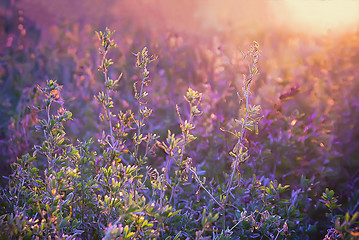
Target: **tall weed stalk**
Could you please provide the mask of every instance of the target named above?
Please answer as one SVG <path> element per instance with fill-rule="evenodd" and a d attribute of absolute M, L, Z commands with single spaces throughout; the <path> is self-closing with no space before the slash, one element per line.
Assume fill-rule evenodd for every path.
<path fill-rule="evenodd" d="M 101 57 L 101 61 L 99 67 L 98 65 L 98 70 L 103 73 L 104 77 L 104 81 L 106 90 L 98 93 L 96 100 L 102 105 L 104 110 L 104 114 L 101 113 L 100 116 L 101 121 L 107 121 L 109 126 L 109 134 L 105 134 L 103 131 L 102 138 L 100 141 L 104 146 L 109 146 L 105 150 L 103 158 L 110 160 L 109 163 L 113 160 L 118 156 L 121 149 L 122 144 L 119 139 L 115 138 L 112 120 L 115 116 L 111 111 L 114 105 L 111 95 L 122 76 L 122 74 L 115 80 L 111 79 L 108 73 L 109 72 L 109 68 L 113 63 L 112 59 L 109 59 L 108 56 L 109 50 L 116 47 L 116 44 L 112 38 L 113 33 L 107 27 L 104 32 L 100 31 L 96 32 L 98 37 L 101 42 L 102 49 L 98 50 Z"/>
<path fill-rule="evenodd" d="M 230 154 L 233 158 L 232 169 L 229 180 L 227 184 L 224 196 L 222 200 L 224 208 L 223 221 L 223 228 L 226 229 L 226 209 L 229 202 L 229 197 L 231 193 L 237 186 L 233 187 L 234 180 L 238 180 L 238 185 L 240 185 L 240 166 L 249 158 L 248 149 L 246 145 L 246 135 L 248 130 L 253 131 L 258 135 L 258 124 L 261 117 L 260 114 L 261 105 L 254 105 L 250 104 L 250 96 L 251 94 L 250 89 L 253 81 L 255 77 L 258 73 L 258 61 L 260 52 L 258 43 L 254 41 L 249 51 L 245 56 L 250 58 L 249 71 L 248 76 L 244 75 L 243 78 L 242 96 L 238 93 L 240 104 L 244 101 L 245 106 L 243 110 L 244 114 L 240 119 L 234 119 L 239 126 L 239 130 L 226 130 L 222 129 L 220 130 L 228 132 L 231 134 L 237 139 L 236 143 Z M 234 177 L 237 173 L 237 179 Z"/>

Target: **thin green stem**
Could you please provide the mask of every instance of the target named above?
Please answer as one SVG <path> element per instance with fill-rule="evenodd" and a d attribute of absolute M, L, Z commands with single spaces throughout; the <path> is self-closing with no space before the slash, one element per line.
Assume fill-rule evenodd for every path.
<path fill-rule="evenodd" d="M 112 127 L 112 114 L 109 107 L 110 103 L 110 92 L 109 88 L 106 87 L 106 105 L 108 106 L 105 106 L 106 114 L 108 118 L 110 131 L 111 145 L 112 148 L 114 144 L 113 128 Z M 108 79 L 107 71 L 107 68 L 104 63 L 106 59 L 108 52 L 108 50 L 104 52 L 102 60 L 103 71 L 105 79 L 105 83 Z"/>
<path fill-rule="evenodd" d="M 183 144 L 181 149 L 181 153 L 179 161 L 179 163 L 182 163 L 184 154 L 185 147 L 187 144 L 187 135 L 189 134 L 189 130 L 187 128 L 186 132 L 184 131 L 182 131 L 183 140 Z M 189 124 L 192 124 L 193 116 L 192 111 L 189 118 Z M 190 109 L 192 109 L 192 104 L 190 104 Z"/>
<path fill-rule="evenodd" d="M 226 227 L 226 222 L 225 218 L 226 214 L 226 207 L 228 203 L 229 199 L 228 200 L 229 195 L 232 190 L 232 186 L 234 181 L 235 172 L 238 171 L 239 164 L 243 162 L 244 153 L 243 152 L 244 145 L 242 144 L 245 137 L 247 130 L 246 130 L 249 118 L 250 118 L 249 109 L 250 109 L 249 100 L 250 90 L 251 84 L 257 72 L 257 68 L 256 67 L 258 59 L 258 53 L 257 49 L 254 49 L 254 52 L 251 48 L 250 54 L 251 58 L 251 62 L 249 66 L 249 77 L 246 81 L 245 79 L 243 89 L 246 103 L 245 112 L 245 117 L 241 125 L 241 133 L 239 137 L 236 145 L 239 147 L 238 152 L 235 152 L 236 156 L 235 160 L 233 163 L 233 168 L 231 174 L 230 179 L 227 185 L 226 190 L 224 202 L 223 226 L 224 230 Z M 257 47 L 256 45 L 253 47 Z"/>
<path fill-rule="evenodd" d="M 284 230 L 282 229 L 279 231 L 278 232 L 274 240 L 278 240 L 277 239 L 282 231 Z"/>
<path fill-rule="evenodd" d="M 187 168 L 194 176 L 196 180 L 209 196 L 223 209 L 224 208 L 223 205 L 218 202 L 214 197 L 205 187 L 202 183 L 197 174 L 191 167 L 187 166 Z"/>
<path fill-rule="evenodd" d="M 141 105 L 142 107 L 141 100 L 143 92 L 144 81 L 146 80 L 144 75 L 141 72 L 142 80 L 140 91 L 140 93 L 138 96 L 138 123 L 137 134 L 137 138 L 139 138 L 141 134 L 142 124 L 142 119 L 143 117 L 141 113 Z M 136 139 L 134 154 L 134 156 L 138 166 L 140 166 L 140 162 L 138 156 L 139 149 L 139 145 Z M 135 182 L 134 196 L 136 200 L 136 192 L 138 185 L 138 179 L 136 179 Z M 138 173 L 138 168 L 136 168 L 136 177 Z"/>
<path fill-rule="evenodd" d="M 50 139 L 51 135 L 52 135 L 50 127 L 50 120 L 51 122 L 50 111 L 51 103 L 50 101 L 49 106 L 46 106 L 47 118 L 47 128 L 48 129 L 44 130 L 44 136 L 46 140 L 48 145 L 46 149 L 47 149 L 45 154 L 47 158 L 48 162 L 49 170 L 52 171 L 54 167 L 53 164 L 53 148 L 52 139 Z"/>
<path fill-rule="evenodd" d="M 231 174 L 230 181 L 227 186 L 226 197 L 225 201 L 228 202 L 228 196 L 233 183 L 235 173 L 237 168 L 238 168 L 239 162 L 242 162 L 243 158 L 243 153 L 242 155 L 243 150 L 243 146 L 242 143 L 245 136 L 246 130 L 246 128 L 245 127 L 248 121 L 249 116 L 248 112 L 249 106 L 249 91 L 251 83 L 251 79 L 246 90 L 245 96 L 246 100 L 246 113 L 244 121 L 242 122 L 241 129 L 241 135 L 237 142 L 238 145 L 240 146 L 239 153 L 238 153 L 234 163 L 233 169 Z M 250 80 L 253 76 L 251 74 Z"/>
<path fill-rule="evenodd" d="M 138 105 L 138 114 L 137 112 L 138 117 L 137 122 L 138 120 L 137 127 L 137 139 L 141 134 L 142 125 L 143 119 L 143 114 L 141 113 L 142 107 L 141 99 L 142 99 L 144 84 L 145 86 L 146 77 L 143 72 L 145 71 L 146 66 L 143 66 L 143 69 L 141 73 L 141 86 L 139 94 L 137 97 Z M 139 146 L 140 145 L 136 143 L 134 153 L 135 159 L 138 165 L 140 164 L 138 157 Z"/>
<path fill-rule="evenodd" d="M 182 133 L 183 143 L 181 147 L 181 152 L 179 160 L 179 164 L 181 164 L 183 160 L 184 153 L 186 144 L 187 144 L 187 135 L 189 134 L 189 130 L 187 129 L 186 131 L 182 130 Z M 171 159 L 172 161 L 172 157 L 170 154 L 170 157 L 166 165 L 165 172 L 165 177 L 169 170 L 169 166 Z M 177 185 L 175 185 L 172 189 L 170 199 L 170 203 L 176 190 Z M 192 124 L 193 118 L 194 117 L 191 110 L 189 120 L 189 124 Z M 181 124 L 183 125 L 183 122 L 180 116 L 180 114 L 177 107 L 177 109 L 178 113 Z M 190 109 L 192 109 L 192 103 L 190 103 Z"/>

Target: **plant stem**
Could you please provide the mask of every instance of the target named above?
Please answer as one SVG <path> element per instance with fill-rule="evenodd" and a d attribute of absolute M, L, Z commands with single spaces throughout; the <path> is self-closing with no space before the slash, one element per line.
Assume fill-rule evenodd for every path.
<path fill-rule="evenodd" d="M 192 173 L 194 176 L 196 180 L 200 185 L 213 200 L 223 209 L 224 209 L 223 205 L 218 202 L 214 197 L 205 187 L 202 183 L 197 174 L 191 167 L 187 166 L 187 169 L 192 172 Z"/>
<path fill-rule="evenodd" d="M 142 105 L 140 100 L 143 92 L 143 88 L 145 79 L 143 75 L 144 74 L 140 74 L 142 75 L 142 81 L 140 91 L 138 102 L 138 122 L 137 137 L 139 137 L 141 135 L 142 121 L 141 107 Z M 139 149 L 139 145 L 136 144 L 135 147 L 135 155 L 136 161 L 138 164 L 139 166 L 138 153 Z"/>
<path fill-rule="evenodd" d="M 251 49 L 249 54 L 251 58 L 251 62 L 249 66 L 249 78 L 245 79 L 243 89 L 246 103 L 245 112 L 245 117 L 241 125 L 241 133 L 236 144 L 239 148 L 238 152 L 235 153 L 236 155 L 235 161 L 233 163 L 233 167 L 230 179 L 227 185 L 226 190 L 224 202 L 223 227 L 225 230 L 226 226 L 226 222 L 225 218 L 226 214 L 226 207 L 228 203 L 229 199 L 228 198 L 231 191 L 232 185 L 234 180 L 234 176 L 236 171 L 240 174 L 238 167 L 243 161 L 244 154 L 243 151 L 244 145 L 242 144 L 247 132 L 247 127 L 248 121 L 250 117 L 249 111 L 250 107 L 249 103 L 250 87 L 255 75 L 257 74 L 257 70 L 256 66 L 258 61 L 258 54 L 259 54 L 256 43 Z"/>
<path fill-rule="evenodd" d="M 111 116 L 112 114 L 109 107 L 108 107 L 110 103 L 110 91 L 108 87 L 106 87 L 106 102 L 107 106 L 105 107 L 106 111 L 106 114 L 108 118 L 110 130 L 111 143 L 111 147 L 113 147 L 114 143 L 114 139 L 112 125 L 112 119 L 111 121 L 112 116 Z M 106 57 L 108 53 L 108 50 L 104 52 L 102 61 L 103 71 L 105 79 L 105 83 L 108 79 L 107 71 L 108 71 L 107 67 L 103 66 L 106 64 L 104 64 Z"/>

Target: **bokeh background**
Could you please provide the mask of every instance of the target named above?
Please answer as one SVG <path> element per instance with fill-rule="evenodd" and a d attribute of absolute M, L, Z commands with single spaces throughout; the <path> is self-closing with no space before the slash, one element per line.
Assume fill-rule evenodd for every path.
<path fill-rule="evenodd" d="M 115 63 L 111 75 L 123 74 L 115 103 L 117 110 L 125 110 L 134 106 L 132 84 L 138 77 L 133 54 L 146 46 L 159 58 L 150 68 L 152 82 L 149 88 L 149 106 L 154 109 L 153 120 L 147 124 L 147 130 L 155 132 L 164 140 L 167 135 L 167 128 L 179 134 L 178 119 L 175 109 L 176 104 L 183 105 L 183 95 L 189 86 L 203 92 L 202 115 L 196 124 L 197 142 L 190 145 L 188 154 L 192 156 L 194 162 L 205 169 L 208 177 L 220 180 L 222 173 L 231 168 L 228 153 L 233 145 L 233 139 L 221 131 L 221 127 L 233 128 L 231 119 L 238 116 L 240 107 L 236 93 L 241 89 L 242 77 L 247 71 L 247 64 L 243 56 L 254 39 L 260 44 L 261 53 L 259 69 L 260 73 L 252 89 L 252 102 L 262 106 L 263 118 L 260 124 L 259 134 L 247 136 L 252 157 L 242 169 L 244 175 L 257 174 L 277 179 L 284 184 L 298 185 L 302 176 L 312 180 L 319 193 L 327 187 L 335 190 L 344 206 L 352 212 L 358 211 L 359 190 L 359 1 L 353 0 L 196 0 L 171 1 L 167 0 L 51 0 L 1 0 L 0 5 L 0 160 L 1 174 L 6 175 L 10 170 L 9 165 L 20 155 L 30 151 L 42 138 L 34 130 L 37 115 L 29 110 L 27 106 L 39 104 L 36 84 L 43 84 L 48 79 L 57 79 L 64 87 L 65 104 L 73 113 L 74 120 L 66 126 L 69 138 L 82 140 L 99 135 L 103 128 L 97 118 L 101 108 L 94 100 L 94 96 L 102 87 L 102 77 L 97 71 L 99 46 L 95 31 L 108 27 L 116 31 L 115 37 L 118 47 L 111 56 Z M 154 157 L 150 162 L 155 166 L 162 166 L 161 157 Z"/>

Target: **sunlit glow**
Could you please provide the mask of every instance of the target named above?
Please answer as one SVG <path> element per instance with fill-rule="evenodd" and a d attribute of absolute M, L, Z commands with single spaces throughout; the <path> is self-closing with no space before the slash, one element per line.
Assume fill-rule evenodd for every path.
<path fill-rule="evenodd" d="M 228 0 L 224 1 L 214 0 L 183 0 L 179 1 L 157 0 L 129 0 L 115 1 L 109 6 L 103 4 L 103 0 L 91 0 L 77 1 L 76 15 L 72 12 L 74 8 L 72 0 L 52 0 L 50 5 L 47 0 L 16 0 L 18 9 L 23 9 L 29 18 L 41 26 L 53 24 L 64 19 L 86 21 L 95 26 L 105 18 L 112 19 L 120 24 L 130 20 L 132 24 L 165 30 L 169 29 L 178 32 L 207 36 L 204 31 L 213 29 L 234 34 L 240 34 L 266 32 L 270 32 L 272 27 L 286 31 L 297 31 L 308 33 L 324 33 L 331 29 L 335 33 L 345 30 L 359 30 L 359 0 Z"/>
<path fill-rule="evenodd" d="M 316 31 L 339 30 L 347 30 L 353 27 L 357 27 L 359 23 L 359 1 L 355 0 L 284 0 L 285 7 L 288 9 L 288 13 L 287 17 L 290 18 L 289 20 L 300 27 L 304 27 Z"/>

